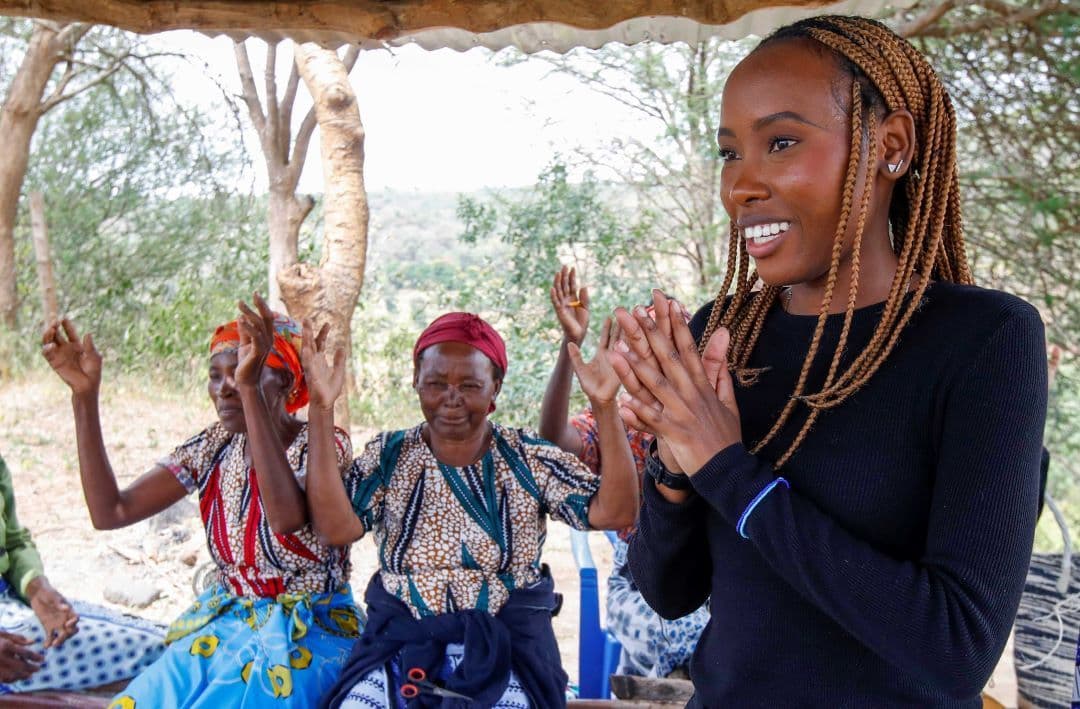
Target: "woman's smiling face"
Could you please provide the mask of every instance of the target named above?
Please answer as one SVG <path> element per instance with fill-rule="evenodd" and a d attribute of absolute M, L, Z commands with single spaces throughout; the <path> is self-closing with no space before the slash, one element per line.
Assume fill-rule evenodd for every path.
<path fill-rule="evenodd" d="M 432 434 L 446 440 L 467 440 L 486 430 L 488 415 L 502 384 L 494 375 L 494 365 L 480 349 L 458 342 L 443 342 L 429 347 L 422 351 L 414 374 L 414 384 L 423 414 Z"/>
<path fill-rule="evenodd" d="M 786 285 L 816 281 L 828 274 L 839 217 L 850 148 L 850 117 L 842 99 L 850 82 L 831 53 L 808 40 L 781 40 L 767 45 L 747 56 L 732 73 L 723 92 L 718 144 L 724 164 L 721 181 L 722 201 L 732 221 L 738 228 L 762 280 L 769 285 Z M 863 169 L 859 170 L 852 204 L 859 205 Z M 854 228 L 850 228 L 845 240 L 849 251 Z"/>

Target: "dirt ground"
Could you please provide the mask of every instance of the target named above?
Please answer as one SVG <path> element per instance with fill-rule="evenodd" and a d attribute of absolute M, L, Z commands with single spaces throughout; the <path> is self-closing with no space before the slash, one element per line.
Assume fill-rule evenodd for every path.
<path fill-rule="evenodd" d="M 101 604 L 167 623 L 180 613 L 193 600 L 192 577 L 209 558 L 204 535 L 194 506 L 183 503 L 163 517 L 116 531 L 95 531 L 91 526 L 79 483 L 74 428 L 68 389 L 48 372 L 17 381 L 0 383 L 0 451 L 12 472 L 20 521 L 32 531 L 52 584 L 68 597 Z M 201 385 L 193 385 L 190 395 L 164 391 L 149 380 L 110 379 L 107 368 L 101 403 L 105 443 L 121 486 L 132 480 L 175 447 L 215 419 Z M 550 565 L 565 603 L 554 622 L 564 664 L 572 682 L 577 682 L 579 588 L 577 570 L 570 552 L 568 528 L 552 522 L 543 560 Z M 366 538 L 354 546 L 352 583 L 358 599 L 376 566 L 375 545 Z M 134 585 L 161 592 L 161 597 L 138 612 L 106 600 Z M 593 534 L 590 542 L 600 579 L 606 579 L 611 567 L 611 547 L 602 535 Z M 372 431 L 355 426 L 352 432 L 354 447 L 359 450 Z M 601 609 L 605 591 L 601 582 Z"/>

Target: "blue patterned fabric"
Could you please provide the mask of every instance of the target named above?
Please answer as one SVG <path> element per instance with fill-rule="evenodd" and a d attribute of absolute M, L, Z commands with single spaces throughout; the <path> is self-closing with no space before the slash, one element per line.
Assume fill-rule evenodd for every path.
<path fill-rule="evenodd" d="M 389 707 L 396 709 L 406 709 L 408 703 L 398 694 L 390 696 L 388 687 L 400 687 L 401 668 L 399 659 L 392 660 L 389 674 L 394 678 L 394 683 L 388 682 L 388 673 L 384 667 L 372 671 L 351 689 L 341 705 L 342 709 L 379 709 Z M 493 705 L 493 709 L 528 709 L 531 705 L 516 675 L 511 672 L 508 686 L 500 699 Z M 457 669 L 464 657 L 464 647 L 459 644 L 447 646 L 446 653 L 446 660 L 440 680 L 444 679 Z"/>
<path fill-rule="evenodd" d="M 110 709 L 143 709 L 204 707 L 208 709 L 274 707 L 304 709 L 315 706 L 321 696 L 334 684 L 358 634 L 361 618 L 348 585 L 326 595 L 282 594 L 275 599 L 232 595 L 219 586 L 202 593 L 194 605 L 170 626 L 168 651 L 155 663 L 141 674 L 110 705 Z"/>
<path fill-rule="evenodd" d="M 623 647 L 617 674 L 664 678 L 677 668 L 687 668 L 701 634 L 710 618 L 707 603 L 688 615 L 675 620 L 664 620 L 646 603 L 632 581 L 627 563 L 628 544 L 618 539 L 614 544 L 614 569 L 608 580 L 607 612 L 606 625 Z"/>
<path fill-rule="evenodd" d="M 498 613 L 494 615 L 472 609 L 415 619 L 408 606 L 385 590 L 378 573 L 372 578 L 365 595 L 370 619 L 334 689 L 327 694 L 320 706 L 338 709 L 352 694 L 362 698 L 378 697 L 378 686 L 391 695 L 399 691 L 400 677 L 393 676 L 393 668 L 420 668 L 430 677 L 443 676 L 445 688 L 470 698 L 469 702 L 445 700 L 424 693 L 407 703 L 411 709 L 472 706 L 489 707 L 509 700 L 507 692 L 512 679 L 537 707 L 554 707 L 564 705 L 568 675 L 562 670 L 558 646 L 550 619 L 555 606 L 554 583 L 546 568 L 540 581 L 528 589 L 516 589 Z M 463 648 L 452 672 L 446 673 L 447 661 L 459 645 Z M 388 678 L 386 667 L 392 668 Z"/>
<path fill-rule="evenodd" d="M 136 617 L 120 614 L 100 606 L 78 601 L 69 601 L 79 617 L 78 633 L 58 647 L 43 649 L 44 631 L 32 609 L 16 595 L 8 584 L 0 577 L 0 630 L 32 639 L 31 649 L 46 656 L 43 665 L 28 679 L 8 684 L 0 684 L 0 694 L 49 690 L 81 690 L 109 684 L 133 677 L 156 660 L 164 651 L 165 627 Z"/>

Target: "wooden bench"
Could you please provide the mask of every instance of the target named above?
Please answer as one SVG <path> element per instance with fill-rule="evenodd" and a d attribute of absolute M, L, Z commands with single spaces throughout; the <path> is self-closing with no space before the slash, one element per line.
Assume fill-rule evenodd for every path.
<path fill-rule="evenodd" d="M 30 709 L 78 708 L 91 709 L 106 709 L 112 698 L 127 685 L 127 680 L 80 692 L 70 691 L 46 691 L 0 695 L 0 707 L 15 707 Z"/>
<path fill-rule="evenodd" d="M 629 676 L 613 675 L 610 680 L 612 692 L 617 699 L 611 700 L 576 700 L 569 702 L 568 706 L 577 709 L 670 709 L 674 707 L 683 707 L 693 694 L 693 686 L 689 680 L 673 679 L 651 679 Z M 983 709 L 1005 709 L 995 699 L 983 695 Z"/>

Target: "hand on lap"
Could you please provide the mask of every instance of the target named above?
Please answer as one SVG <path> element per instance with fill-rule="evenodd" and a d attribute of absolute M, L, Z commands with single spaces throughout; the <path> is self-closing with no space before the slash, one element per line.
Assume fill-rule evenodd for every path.
<path fill-rule="evenodd" d="M 32 609 L 44 628 L 45 634 L 44 648 L 58 647 L 77 632 L 78 615 L 67 600 L 52 586 L 45 577 L 38 576 L 27 587 L 27 596 Z"/>
<path fill-rule="evenodd" d="M 28 646 L 32 644 L 32 640 L 16 634 L 0 631 L 0 682 L 9 683 L 27 679 L 33 675 L 44 661 L 44 657 L 40 654 L 29 649 Z"/>

